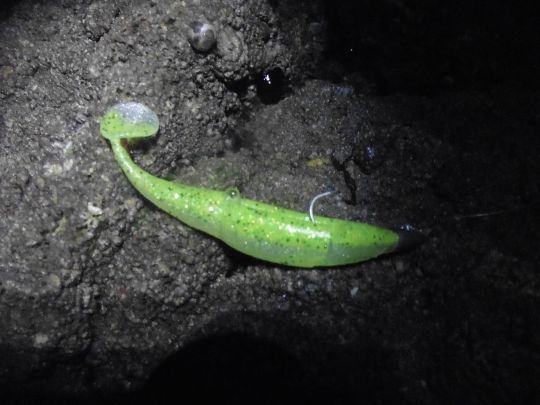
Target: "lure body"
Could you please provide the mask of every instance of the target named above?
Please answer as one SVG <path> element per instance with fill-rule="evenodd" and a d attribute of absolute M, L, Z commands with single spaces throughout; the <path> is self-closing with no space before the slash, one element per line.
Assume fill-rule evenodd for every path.
<path fill-rule="evenodd" d="M 103 118 L 101 125 L 101 134 L 110 141 L 116 159 L 125 174 L 134 187 L 146 198 L 164 211 L 190 226 L 216 237 L 235 249 L 248 255 L 271 262 L 297 267 L 315 267 L 343 265 L 367 260 L 392 251 L 397 247 L 400 235 L 390 230 L 363 223 L 319 216 L 313 222 L 307 214 L 240 197 L 237 192 L 220 191 L 183 185 L 165 180 L 154 176 L 137 166 L 122 143 L 122 139 L 127 139 L 153 135 L 140 135 L 151 131 L 146 130 L 139 133 L 125 129 L 131 124 L 126 121 L 126 117 L 113 108 Z"/>

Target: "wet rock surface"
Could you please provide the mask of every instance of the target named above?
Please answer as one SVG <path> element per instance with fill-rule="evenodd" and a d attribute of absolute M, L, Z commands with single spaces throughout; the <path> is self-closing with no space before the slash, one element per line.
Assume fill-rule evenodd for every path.
<path fill-rule="evenodd" d="M 330 2 L 202 1 L 117 1 L 9 2 L 0 17 L 0 389 L 8 402 L 20 398 L 71 402 L 164 402 L 191 398 L 225 402 L 266 398 L 264 403 L 459 403 L 533 403 L 539 398 L 540 340 L 538 254 L 539 102 L 536 84 L 526 68 L 511 70 L 506 62 L 495 63 L 479 86 L 473 86 L 485 62 L 473 57 L 474 75 L 456 75 L 474 52 L 453 49 L 457 66 L 429 68 L 430 75 L 412 68 L 429 34 L 411 30 L 415 16 L 425 22 L 434 10 L 412 11 L 390 2 L 379 8 L 332 8 Z M 142 101 L 158 113 L 162 126 L 158 138 L 132 148 L 135 161 L 151 173 L 189 184 L 222 189 L 237 187 L 243 196 L 303 211 L 313 196 L 332 188 L 336 193 L 317 202 L 318 214 L 393 226 L 411 224 L 429 237 L 417 250 L 338 269 L 304 270 L 271 265 L 236 253 L 217 240 L 193 230 L 150 205 L 128 184 L 97 128 L 100 115 L 115 102 L 128 100 Z M 203 52 L 193 51 L 186 32 L 193 21 L 209 21 L 216 30 L 216 45 Z M 490 24 L 467 25 L 471 46 L 488 43 Z M 367 11 L 387 21 L 404 36 L 384 35 L 364 18 Z M 281 83 L 266 99 L 258 82 L 268 72 L 279 72 Z M 348 47 L 347 38 L 360 45 L 346 63 L 335 55 L 337 45 Z M 510 13 L 510 25 L 521 21 L 520 35 L 528 35 L 528 18 Z M 365 30 L 347 36 L 334 25 L 342 20 L 342 31 L 360 21 Z M 483 48 L 496 62 L 499 53 Z M 403 52 L 414 38 L 416 49 Z M 395 60 L 408 62 L 398 69 Z"/>

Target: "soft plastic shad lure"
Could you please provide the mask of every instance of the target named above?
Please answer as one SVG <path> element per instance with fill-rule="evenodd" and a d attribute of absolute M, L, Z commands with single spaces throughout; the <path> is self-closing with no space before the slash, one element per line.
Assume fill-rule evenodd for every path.
<path fill-rule="evenodd" d="M 240 197 L 238 191 L 220 191 L 183 185 L 158 178 L 141 169 L 132 160 L 122 141 L 154 136 L 160 126 L 156 114 L 146 106 L 133 102 L 116 104 L 102 117 L 100 129 L 102 136 L 110 141 L 116 159 L 131 183 L 140 193 L 158 207 L 188 225 L 220 239 L 235 249 L 248 255 L 271 262 L 298 267 L 336 266 L 364 261 L 395 250 L 401 243 L 397 232 L 367 224 L 319 216 L 314 219 L 310 210 L 311 215 Z"/>

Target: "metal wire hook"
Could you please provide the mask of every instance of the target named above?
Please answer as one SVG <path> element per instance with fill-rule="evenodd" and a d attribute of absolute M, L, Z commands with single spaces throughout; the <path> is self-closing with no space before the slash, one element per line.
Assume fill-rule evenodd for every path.
<path fill-rule="evenodd" d="M 312 223 L 315 224 L 315 219 L 313 214 L 313 210 L 315 202 L 319 199 L 323 197 L 328 196 L 335 193 L 335 190 L 330 190 L 317 195 L 311 200 L 309 207 L 309 216 Z"/>

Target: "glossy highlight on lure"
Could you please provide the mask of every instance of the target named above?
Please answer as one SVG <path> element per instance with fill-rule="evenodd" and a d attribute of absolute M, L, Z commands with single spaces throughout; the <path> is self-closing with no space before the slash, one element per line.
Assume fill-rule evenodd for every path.
<path fill-rule="evenodd" d="M 313 214 L 295 211 L 241 197 L 237 191 L 221 191 L 184 185 L 158 178 L 143 170 L 134 163 L 124 145 L 123 140 L 155 136 L 159 128 L 159 122 L 155 113 L 140 103 L 130 102 L 118 104 L 109 109 L 102 118 L 100 128 L 102 136 L 109 140 L 116 160 L 131 183 L 143 196 L 164 211 L 190 226 L 216 237 L 240 252 L 263 260 L 289 266 L 311 268 L 343 265 L 364 261 L 395 250 L 400 243 L 400 235 L 394 231 L 363 223 L 320 216 L 313 218 Z"/>

